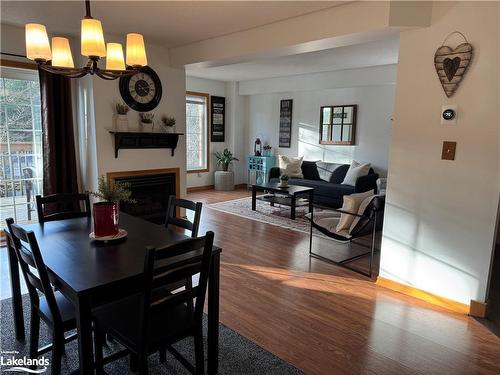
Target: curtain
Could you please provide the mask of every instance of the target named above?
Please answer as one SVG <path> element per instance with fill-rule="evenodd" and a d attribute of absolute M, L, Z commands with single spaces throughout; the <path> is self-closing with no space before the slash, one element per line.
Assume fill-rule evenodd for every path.
<path fill-rule="evenodd" d="M 39 68 L 43 138 L 43 194 L 48 195 L 58 193 L 78 193 L 77 171 L 73 125 L 72 95 L 70 79 L 60 75 L 49 73 Z"/>

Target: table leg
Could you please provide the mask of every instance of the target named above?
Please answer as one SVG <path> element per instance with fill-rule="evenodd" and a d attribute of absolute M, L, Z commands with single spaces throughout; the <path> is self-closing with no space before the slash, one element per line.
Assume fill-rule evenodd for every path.
<path fill-rule="evenodd" d="M 93 364 L 93 348 L 92 335 L 91 312 L 90 300 L 88 296 L 80 296 L 76 308 L 77 331 L 78 335 L 79 362 L 80 374 L 85 375 L 94 373 Z"/>
<path fill-rule="evenodd" d="M 255 186 L 252 186 L 252 210 L 256 211 L 256 194 L 257 190 Z"/>
<path fill-rule="evenodd" d="M 207 366 L 208 374 L 216 374 L 218 370 L 219 342 L 219 292 L 220 270 L 220 254 L 218 253 L 212 256 L 208 285 L 208 324 L 207 343 L 208 341 Z"/>
<path fill-rule="evenodd" d="M 19 266 L 17 258 L 14 250 L 8 242 L 7 247 L 11 287 L 11 291 L 13 302 L 12 306 L 15 324 L 15 332 L 17 340 L 25 340 L 25 331 L 24 322 L 21 290 L 19 274 Z"/>
<path fill-rule="evenodd" d="M 291 201 L 291 219 L 294 220 L 296 219 L 296 212 L 295 214 L 296 206 L 296 195 L 294 194 L 292 194 Z"/>

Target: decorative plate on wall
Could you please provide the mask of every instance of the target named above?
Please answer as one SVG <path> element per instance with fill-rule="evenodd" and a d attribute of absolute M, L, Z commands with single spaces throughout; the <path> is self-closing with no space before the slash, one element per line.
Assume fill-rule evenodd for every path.
<path fill-rule="evenodd" d="M 129 77 L 124 77 L 120 78 L 119 85 L 120 92 L 123 99 L 130 108 L 140 112 L 147 112 L 152 110 L 157 107 L 161 99 L 162 93 L 162 87 L 161 82 L 157 74 L 152 68 L 145 66 L 140 71 L 140 72 Z"/>

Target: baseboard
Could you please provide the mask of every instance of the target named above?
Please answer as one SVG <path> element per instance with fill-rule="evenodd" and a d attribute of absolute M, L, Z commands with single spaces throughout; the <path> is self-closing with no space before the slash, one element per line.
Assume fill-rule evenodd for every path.
<path fill-rule="evenodd" d="M 469 315 L 474 317 L 485 318 L 487 315 L 487 303 L 479 302 L 480 301 L 471 300 L 470 307 Z"/>
<path fill-rule="evenodd" d="M 211 190 L 214 189 L 214 185 L 208 185 L 204 186 L 189 187 L 185 190 L 187 190 L 187 193 L 192 192 L 207 190 Z"/>
<path fill-rule="evenodd" d="M 433 304 L 464 315 L 471 314 L 472 316 L 472 303 L 471 306 L 466 304 L 433 294 L 395 281 L 384 278 L 379 276 L 377 279 L 376 284 L 403 294 L 409 295 Z"/>
<path fill-rule="evenodd" d="M 249 186 L 245 183 L 241 184 L 239 184 L 235 185 L 235 189 L 240 189 L 245 188 L 245 189 Z"/>

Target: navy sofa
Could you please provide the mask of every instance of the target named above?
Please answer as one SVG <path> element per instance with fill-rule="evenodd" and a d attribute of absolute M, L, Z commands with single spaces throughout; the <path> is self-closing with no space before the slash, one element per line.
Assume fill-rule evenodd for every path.
<path fill-rule="evenodd" d="M 301 168 L 304 178 L 300 179 L 294 178 L 290 178 L 289 183 L 291 185 L 305 186 L 314 188 L 314 203 L 337 208 L 342 206 L 343 202 L 343 196 L 367 191 L 376 189 L 376 181 L 379 175 L 374 172 L 371 167 L 367 175 L 359 177 L 354 186 L 342 183 L 349 168 L 349 164 L 342 164 L 323 162 L 304 161 Z M 270 169 L 269 178 L 269 182 L 279 182 L 280 170 L 277 166 Z"/>

